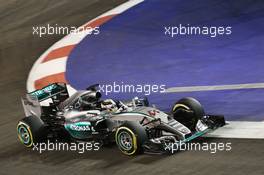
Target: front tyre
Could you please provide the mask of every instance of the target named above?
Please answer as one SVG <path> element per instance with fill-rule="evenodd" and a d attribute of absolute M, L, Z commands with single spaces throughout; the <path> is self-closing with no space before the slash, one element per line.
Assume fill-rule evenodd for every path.
<path fill-rule="evenodd" d="M 30 147 L 33 146 L 33 143 L 37 143 L 41 141 L 45 138 L 45 131 L 44 124 L 41 119 L 35 116 L 28 116 L 30 117 L 26 117 L 19 121 L 17 125 L 17 131 L 18 137 L 21 143 L 25 145 L 26 147 Z"/>
<path fill-rule="evenodd" d="M 173 105 L 172 112 L 174 119 L 185 125 L 187 127 L 192 131 L 195 131 L 195 128 L 198 120 L 205 116 L 205 113 L 203 108 L 199 101 L 195 99 L 190 97 L 186 97 L 186 98 L 181 99 Z"/>
<path fill-rule="evenodd" d="M 144 127 L 138 123 L 137 122 L 127 121 L 119 127 L 116 132 L 115 137 L 116 143 L 121 152 L 127 155 L 133 155 L 138 154 L 143 152 L 143 145 L 144 143 L 147 139 L 147 135 Z"/>

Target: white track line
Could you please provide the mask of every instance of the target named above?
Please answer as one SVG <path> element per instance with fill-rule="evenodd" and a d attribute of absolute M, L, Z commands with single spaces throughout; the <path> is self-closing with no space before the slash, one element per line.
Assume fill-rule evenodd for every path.
<path fill-rule="evenodd" d="M 65 60 L 66 58 L 64 57 L 62 57 L 60 58 L 43 63 L 38 66 L 38 71 L 35 72 L 35 74 L 32 74 L 31 79 L 34 81 L 38 80 L 40 76 L 41 77 L 44 77 L 55 74 L 60 73 L 65 71 L 66 64 Z"/>
<path fill-rule="evenodd" d="M 253 89 L 264 88 L 264 83 L 252 83 L 248 84 L 241 84 L 225 85 L 221 85 L 203 86 L 194 86 L 178 87 L 174 87 L 166 89 L 166 93 L 184 92 L 188 92 L 203 91 L 210 91 L 227 90 L 231 90 L 248 89 Z"/>
<path fill-rule="evenodd" d="M 209 133 L 204 137 L 208 137 L 227 138 L 235 138 L 254 139 L 264 139 L 264 122 L 253 122 L 235 121 L 229 122 L 228 123 L 228 124 L 223 127 L 219 128 L 211 133 Z"/>

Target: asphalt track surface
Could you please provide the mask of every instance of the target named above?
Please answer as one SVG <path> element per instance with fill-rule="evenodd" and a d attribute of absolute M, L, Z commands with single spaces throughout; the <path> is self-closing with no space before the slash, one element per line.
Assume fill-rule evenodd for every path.
<path fill-rule="evenodd" d="M 0 112 L 1 116 L 0 125 L 0 175 L 13 174 L 33 174 L 112 174 L 177 174 L 181 175 L 190 174 L 194 175 L 199 174 L 204 175 L 208 174 L 221 175 L 228 175 L 226 174 L 239 175 L 244 174 L 259 175 L 264 174 L 264 169 L 263 165 L 264 159 L 264 140 L 224 139 L 211 139 L 210 142 L 232 142 L 232 150 L 229 152 L 219 152 L 215 154 L 211 154 L 210 152 L 192 151 L 181 152 L 172 156 L 142 155 L 135 157 L 130 157 L 122 155 L 116 147 L 107 147 L 97 152 L 90 152 L 82 154 L 74 152 L 45 152 L 41 154 L 27 149 L 19 143 L 16 134 L 16 124 L 19 119 L 23 117 L 23 110 L 20 101 L 20 96 L 25 93 L 27 75 L 36 58 L 48 48 L 52 44 L 63 36 L 47 36 L 40 38 L 32 35 L 32 26 L 37 26 L 43 24 L 50 23 L 64 25 L 74 25 L 78 26 L 95 17 L 122 2 L 118 0 L 91 0 L 87 1 L 83 0 L 72 1 L 68 0 L 54 1 L 44 0 L 32 1 L 34 0 L 22 1 L 11 0 L 7 1 L 0 0 L 0 22 L 1 26 L 0 31 L 0 63 L 1 67 L 0 72 L 0 87 L 1 93 Z"/>

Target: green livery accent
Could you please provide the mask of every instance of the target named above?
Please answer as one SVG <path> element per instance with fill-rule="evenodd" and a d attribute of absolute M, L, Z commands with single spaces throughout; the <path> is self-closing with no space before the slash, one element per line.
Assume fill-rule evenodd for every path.
<path fill-rule="evenodd" d="M 42 101 L 47 99 L 51 97 L 56 95 L 57 94 L 62 92 L 67 91 L 66 85 L 64 84 L 63 84 L 53 83 L 55 84 L 51 84 L 41 89 L 34 91 L 30 93 L 29 94 L 29 95 L 37 98 L 39 100 L 37 101 Z"/>
<path fill-rule="evenodd" d="M 91 125 L 91 123 L 87 121 L 88 122 L 84 121 L 86 122 L 69 123 L 64 125 L 65 129 L 69 132 L 72 137 L 79 139 L 84 139 L 89 137 L 94 130 Z"/>
<path fill-rule="evenodd" d="M 186 143 L 184 142 L 188 142 L 192 140 L 205 134 L 209 132 L 210 131 L 212 130 L 210 129 L 206 129 L 206 130 L 194 133 L 193 135 L 187 138 L 182 141 L 182 142 Z"/>

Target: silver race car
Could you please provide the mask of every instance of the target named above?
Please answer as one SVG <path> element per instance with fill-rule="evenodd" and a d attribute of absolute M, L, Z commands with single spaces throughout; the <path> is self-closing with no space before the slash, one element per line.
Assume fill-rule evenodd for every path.
<path fill-rule="evenodd" d="M 124 102 L 116 100 L 110 99 L 101 100 L 101 94 L 97 89 L 98 84 L 91 86 L 84 91 L 78 91 L 69 97 L 67 86 L 62 83 L 55 83 L 43 88 L 27 94 L 22 100 L 23 105 L 26 117 L 19 121 L 17 127 L 17 131 L 19 139 L 25 146 L 30 147 L 35 143 L 61 139 L 71 142 L 98 142 L 102 145 L 116 143 L 119 149 L 126 155 L 132 155 L 140 153 L 170 153 L 174 146 L 190 141 L 222 126 L 226 124 L 223 116 L 207 115 L 199 102 L 193 98 L 184 98 L 172 105 L 172 110 L 166 113 L 149 104 L 147 98 L 140 99 L 136 97 L 129 101 Z"/>

